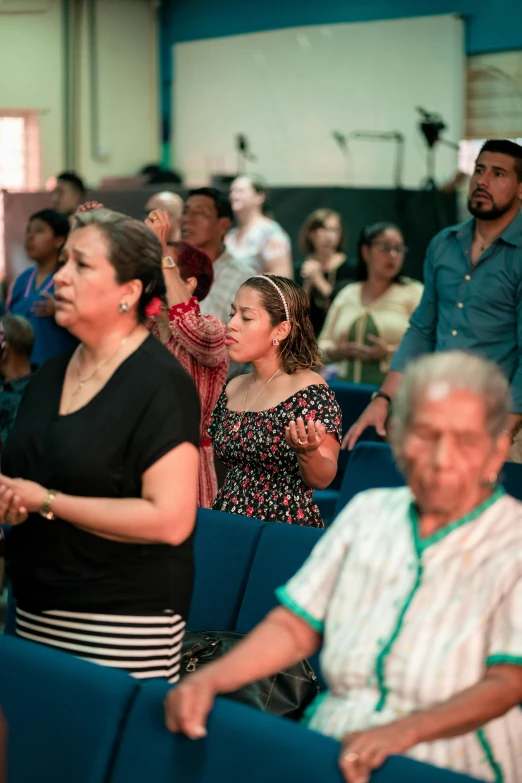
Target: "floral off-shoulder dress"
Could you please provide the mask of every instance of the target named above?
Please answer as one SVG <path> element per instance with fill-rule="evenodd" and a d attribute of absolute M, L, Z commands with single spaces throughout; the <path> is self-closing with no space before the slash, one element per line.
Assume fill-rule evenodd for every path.
<path fill-rule="evenodd" d="M 341 412 L 332 390 L 324 384 L 316 384 L 304 388 L 291 397 L 270 409 L 245 413 L 228 409 L 225 389 L 220 395 L 208 429 L 216 456 L 228 469 L 226 481 L 218 493 L 213 505 L 214 509 L 240 514 L 264 520 L 322 528 L 324 524 L 313 496 L 313 489 L 304 483 L 300 473 L 297 456 L 285 441 L 285 428 L 292 419 L 316 420 L 324 424 L 328 432 L 332 432 L 341 440 Z"/>

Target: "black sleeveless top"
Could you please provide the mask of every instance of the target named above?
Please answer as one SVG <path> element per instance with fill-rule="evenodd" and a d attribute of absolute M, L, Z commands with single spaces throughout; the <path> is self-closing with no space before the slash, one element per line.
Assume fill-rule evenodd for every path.
<path fill-rule="evenodd" d="M 175 447 L 185 442 L 199 446 L 199 400 L 193 381 L 173 356 L 153 336 L 149 336 L 139 348 L 122 363 L 98 394 L 80 410 L 64 416 L 58 414 L 65 372 L 72 353 L 53 357 L 40 368 L 26 390 L 16 422 L 2 456 L 2 472 L 7 476 L 27 479 L 71 495 L 107 498 L 137 498 L 141 496 L 141 477 L 146 470 Z M 60 610 L 131 614 L 152 614 L 171 609 L 186 618 L 191 597 L 193 578 L 193 536 L 177 547 L 164 544 L 136 544 L 111 541 L 84 531 L 63 520 L 45 520 L 38 514 L 31 514 L 27 521 L 9 531 L 6 549 L 8 569 L 18 606 L 29 611 Z"/>

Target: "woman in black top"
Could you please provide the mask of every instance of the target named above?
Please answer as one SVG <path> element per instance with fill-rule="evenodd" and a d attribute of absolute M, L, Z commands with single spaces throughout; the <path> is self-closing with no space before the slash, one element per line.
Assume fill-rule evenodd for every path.
<path fill-rule="evenodd" d="M 330 305 L 337 294 L 347 283 L 353 281 L 353 270 L 343 251 L 346 237 L 341 215 L 331 209 L 318 209 L 308 216 L 301 229 L 299 241 L 300 249 L 307 256 L 299 271 L 300 280 L 309 299 L 310 307 L 310 318 L 316 337 L 320 334 Z"/>
<path fill-rule="evenodd" d="M 57 356 L 42 366 L 27 389 L 15 426 L 3 455 L 0 482 L 0 519 L 13 526 L 7 546 L 7 561 L 17 604 L 16 635 L 49 645 L 102 664 L 125 670 L 140 678 L 165 677 L 175 683 L 179 670 L 179 652 L 191 596 L 193 577 L 193 532 L 196 513 L 199 431 L 199 400 L 192 380 L 177 361 L 143 326 L 148 301 L 163 290 L 161 246 L 153 231 L 137 221 L 102 209 L 80 215 L 66 246 L 67 261 L 55 278 L 58 323 L 68 328 L 82 342 L 73 353 Z"/>

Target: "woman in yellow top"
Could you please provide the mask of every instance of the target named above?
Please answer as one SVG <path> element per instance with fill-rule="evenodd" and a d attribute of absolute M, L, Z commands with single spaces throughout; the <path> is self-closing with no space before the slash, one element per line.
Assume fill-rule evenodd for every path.
<path fill-rule="evenodd" d="M 380 385 L 388 371 L 391 358 L 407 328 L 411 315 L 419 303 L 423 290 L 422 283 L 400 276 L 406 250 L 402 234 L 396 226 L 390 223 L 377 223 L 362 230 L 358 244 L 358 264 L 356 274 L 358 282 L 345 286 L 332 303 L 318 341 L 325 363 L 339 363 L 338 378 L 354 382 Z"/>

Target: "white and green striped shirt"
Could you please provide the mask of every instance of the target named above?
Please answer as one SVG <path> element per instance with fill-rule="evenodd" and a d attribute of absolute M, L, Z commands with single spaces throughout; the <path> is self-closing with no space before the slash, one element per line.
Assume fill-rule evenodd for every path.
<path fill-rule="evenodd" d="M 311 729 L 340 738 L 346 733 L 380 725 L 430 707 L 479 682 L 489 664 L 502 663 L 522 664 L 522 504 L 500 490 L 472 513 L 425 539 L 419 537 L 417 519 L 409 488 L 371 490 L 354 497 L 321 540 L 301 569 L 278 593 L 280 601 L 324 634 L 321 665 L 329 690 L 313 704 L 308 718 Z M 416 745 L 408 754 L 415 759 L 497 783 L 516 783 L 522 779 L 522 710 L 518 706 L 478 731 L 454 738 Z"/>

